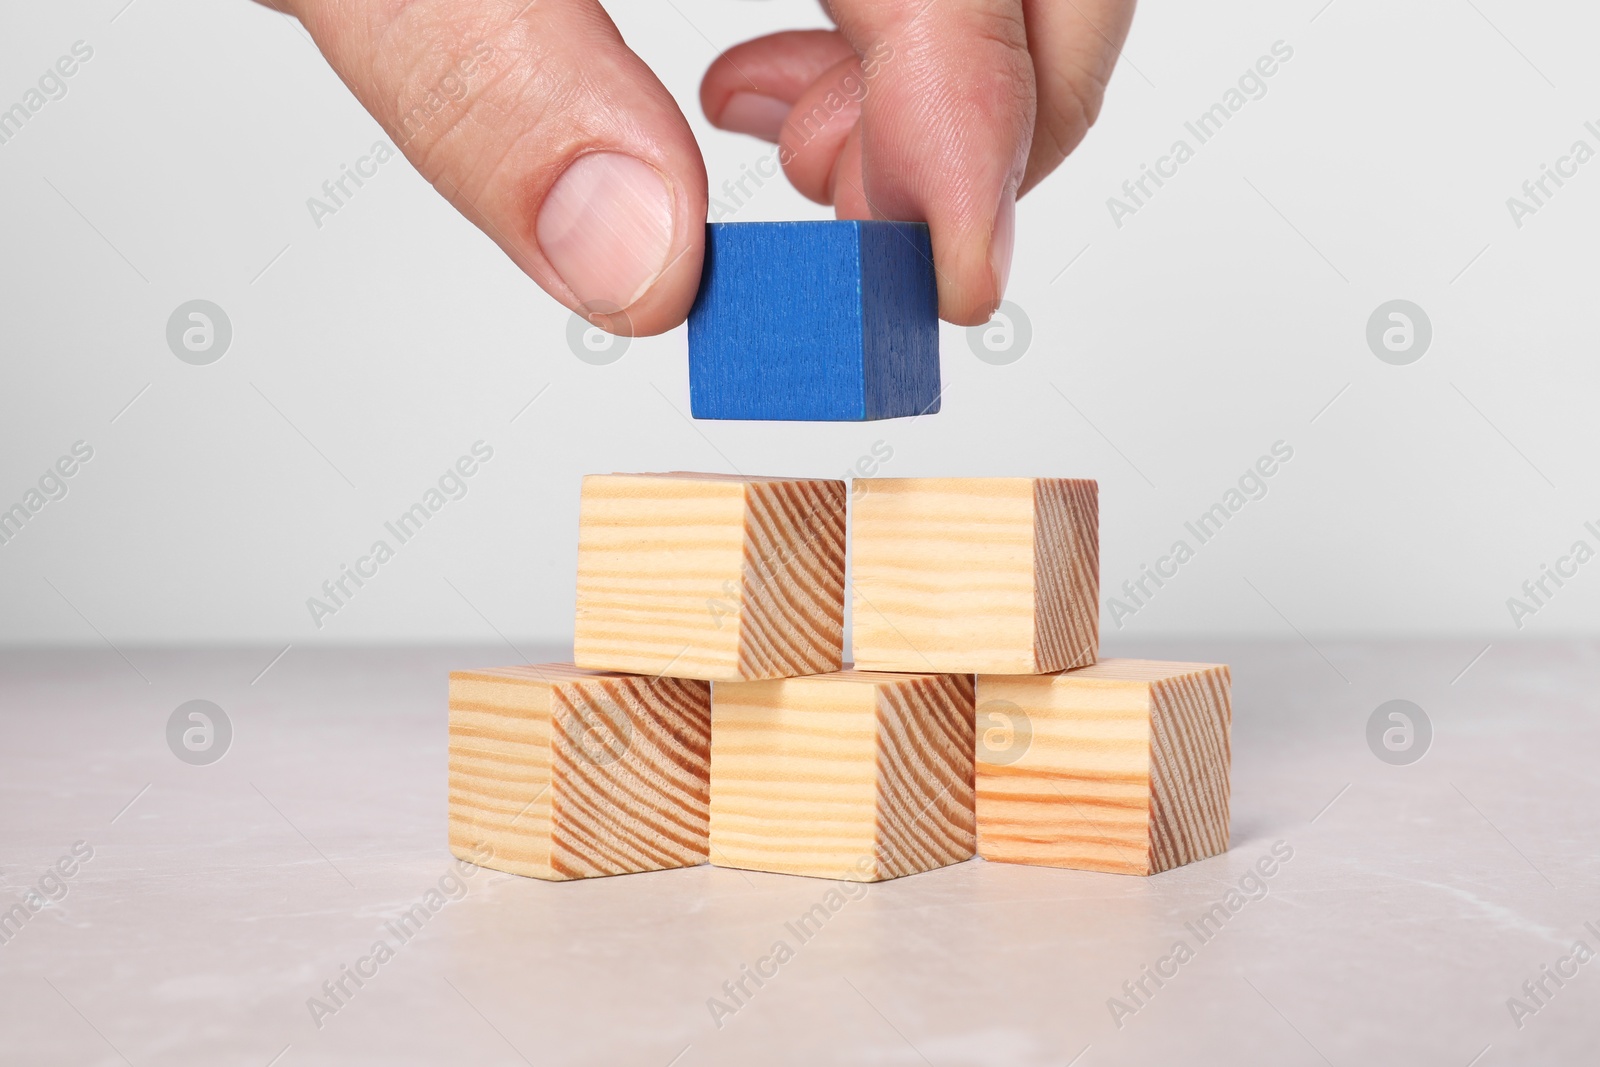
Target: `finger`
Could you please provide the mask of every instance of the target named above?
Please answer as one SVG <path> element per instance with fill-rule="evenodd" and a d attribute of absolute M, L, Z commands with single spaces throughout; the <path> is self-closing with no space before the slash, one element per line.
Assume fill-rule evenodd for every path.
<path fill-rule="evenodd" d="M 862 77 L 860 60 L 852 53 L 816 78 L 796 100 L 783 125 L 780 140 L 779 160 L 792 184 L 804 195 L 820 203 L 835 204 L 838 193 L 839 177 L 852 177 L 837 170 L 837 165 L 847 142 L 857 131 L 866 85 Z M 865 203 L 847 185 L 844 191 L 857 204 Z M 839 217 L 872 217 L 868 214 L 864 216 L 843 215 Z"/>
<path fill-rule="evenodd" d="M 656 334 L 683 321 L 694 298 L 703 255 L 706 179 L 698 147 L 683 115 L 665 88 L 623 41 L 595 0 L 307 0 L 290 0 L 292 6 L 336 71 L 422 174 L 491 236 L 537 283 L 564 304 L 619 332 Z"/>
<path fill-rule="evenodd" d="M 865 186 L 862 170 L 863 165 L 861 128 L 858 122 L 846 140 L 835 163 L 832 176 L 833 186 L 833 201 L 836 217 L 840 219 L 870 219 L 875 217 L 863 193 Z"/>
<path fill-rule="evenodd" d="M 813 30 L 778 33 L 741 44 L 721 54 L 709 67 L 700 87 L 701 104 L 707 117 L 716 127 L 777 142 L 782 124 L 796 100 L 830 67 L 855 55 L 848 42 L 836 31 Z"/>
<path fill-rule="evenodd" d="M 1035 114 L 1035 80 L 1020 0 L 833 0 L 830 7 L 841 29 L 861 57 L 872 88 L 862 102 L 863 197 L 878 217 L 925 220 L 931 229 L 942 317 L 961 325 L 985 321 L 999 302 L 1008 276 L 1015 229 L 1015 199 L 1029 157 Z"/>
<path fill-rule="evenodd" d="M 1098 116 L 1107 85 L 1133 17 L 1135 0 L 1023 0 L 1027 37 L 1034 64 L 1038 103 L 1033 141 L 1020 191 L 1025 193 L 1056 168 L 1082 140 Z"/>

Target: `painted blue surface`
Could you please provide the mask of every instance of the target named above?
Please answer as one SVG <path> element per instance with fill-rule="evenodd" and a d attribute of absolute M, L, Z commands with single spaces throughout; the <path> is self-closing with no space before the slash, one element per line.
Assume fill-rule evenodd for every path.
<path fill-rule="evenodd" d="M 688 321 L 691 406 L 694 417 L 704 419 L 843 421 L 892 418 L 938 412 L 940 391 L 936 284 L 928 229 L 924 224 L 871 221 L 709 223 L 701 287 Z"/>

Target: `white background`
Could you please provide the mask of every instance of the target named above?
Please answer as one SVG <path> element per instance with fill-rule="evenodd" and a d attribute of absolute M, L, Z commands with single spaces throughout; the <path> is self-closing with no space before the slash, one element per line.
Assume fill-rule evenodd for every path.
<path fill-rule="evenodd" d="M 9 507 L 80 438 L 95 456 L 0 554 L 0 642 L 30 644 L 466 642 L 570 640 L 579 476 L 591 471 L 680 469 L 839 476 L 879 440 L 894 450 L 883 475 L 1054 474 L 1100 479 L 1105 593 L 1152 561 L 1279 439 L 1295 457 L 1153 600 L 1108 637 L 1465 634 L 1489 642 L 1600 631 L 1600 561 L 1590 563 L 1517 631 L 1505 601 L 1600 519 L 1593 326 L 1598 160 L 1517 228 L 1505 200 L 1570 146 L 1600 114 L 1593 7 L 1494 0 L 1143 3 L 1100 120 L 1084 146 L 1022 206 L 1010 297 L 1032 319 L 1032 347 L 1007 367 L 979 362 L 961 329 L 943 328 L 944 411 L 926 419 L 854 425 L 689 423 L 684 330 L 634 343 L 617 363 L 592 367 L 567 348 L 568 317 L 397 158 L 318 230 L 305 200 L 383 137 L 293 22 L 239 0 L 98 0 L 8 6 L 0 39 L 0 108 L 8 107 L 80 39 L 95 55 L 0 153 L 0 346 L 0 508 Z M 682 102 L 707 155 L 713 188 L 771 149 L 705 124 L 695 90 L 715 50 L 770 30 L 822 23 L 807 0 L 620 0 L 608 5 L 622 30 Z M 495 449 L 464 499 L 450 504 L 319 631 L 305 603 L 478 439 Z M 1144 208 L 1117 228 L 1105 203 L 1280 40 L 1294 57 Z M 168 315 L 193 297 L 221 304 L 234 324 L 231 350 L 210 367 L 180 363 L 164 340 Z M 1368 315 L 1393 297 L 1421 304 L 1434 324 L 1431 350 L 1409 367 L 1380 363 L 1364 341 Z M 825 217 L 777 180 L 735 216 L 742 220 Z"/>

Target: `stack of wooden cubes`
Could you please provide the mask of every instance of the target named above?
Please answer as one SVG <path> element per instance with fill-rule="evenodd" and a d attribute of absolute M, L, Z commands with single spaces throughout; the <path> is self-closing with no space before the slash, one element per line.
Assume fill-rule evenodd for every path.
<path fill-rule="evenodd" d="M 450 675 L 449 840 L 455 855 L 503 871 L 555 880 L 705 864 L 860 881 L 900 877 L 972 858 L 1122 873 L 1150 874 L 1225 851 L 1229 835 L 1230 679 L 1227 666 L 1098 659 L 1098 498 L 1094 481 L 1039 478 L 823 480 L 688 474 L 588 476 L 582 488 L 574 662 L 457 672 Z M 843 651 L 847 544 L 851 561 L 852 657 L 847 668 Z M 847 493 L 854 497 L 847 538 Z"/>

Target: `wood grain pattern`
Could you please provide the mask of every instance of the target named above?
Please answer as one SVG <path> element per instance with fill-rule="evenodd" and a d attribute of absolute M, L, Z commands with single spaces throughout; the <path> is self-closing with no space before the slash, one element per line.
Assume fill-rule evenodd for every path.
<path fill-rule="evenodd" d="M 838 480 L 763 478 L 694 474 L 592 475 L 584 479 L 581 502 L 574 662 L 589 668 L 712 680 L 742 680 L 786 677 L 837 670 L 842 663 L 845 485 Z"/>
<path fill-rule="evenodd" d="M 640 677 L 585 670 L 564 663 L 452 672 L 449 693 L 449 842 L 453 854 L 486 867 L 532 877 L 559 880 L 697 865 L 706 862 L 709 810 L 710 685 L 687 679 Z"/>
<path fill-rule="evenodd" d="M 848 670 L 832 674 L 776 681 L 715 684 L 713 694 L 711 814 L 711 861 L 716 865 L 855 881 L 876 881 L 932 869 L 970 858 L 974 851 L 973 794 L 973 686 L 971 677 L 956 675 L 902 675 Z"/>
<path fill-rule="evenodd" d="M 1098 519 L 1098 485 L 1094 480 L 1042 478 L 1034 480 L 1034 664 L 1040 670 L 1050 671 L 1081 667 L 1093 663 L 1098 656 L 1099 586 Z"/>
<path fill-rule="evenodd" d="M 1041 676 L 980 676 L 977 680 L 976 804 L 979 854 L 989 860 L 1128 874 L 1152 874 L 1226 851 L 1229 838 L 1231 679 L 1227 666 L 1112 659 L 1082 669 Z"/>
<path fill-rule="evenodd" d="M 1051 672 L 1092 663 L 1098 654 L 1099 585 L 1097 483 L 1091 480 L 1032 478 L 955 478 L 951 479 L 859 479 L 854 482 L 854 514 L 851 534 L 853 619 L 852 656 L 858 668 L 875 670 L 1015 674 Z"/>

